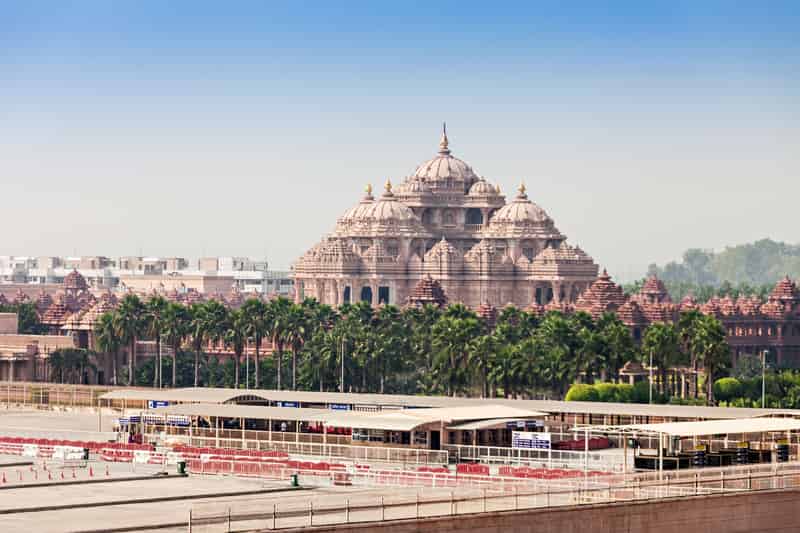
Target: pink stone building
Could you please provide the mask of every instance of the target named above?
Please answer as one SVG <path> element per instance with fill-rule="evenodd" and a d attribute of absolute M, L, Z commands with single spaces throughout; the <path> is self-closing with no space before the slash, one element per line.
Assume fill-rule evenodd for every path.
<path fill-rule="evenodd" d="M 444 130 L 437 155 L 422 164 L 395 188 L 389 180 L 380 196 L 374 197 L 370 186 L 361 201 L 340 217 L 333 231 L 299 258 L 294 266 L 295 300 L 313 297 L 323 303 L 338 305 L 347 302 L 366 301 L 376 305 L 383 303 L 404 304 L 421 278 L 431 277 L 440 284 L 451 303 L 461 302 L 475 309 L 482 303 L 500 306 L 510 303 L 523 307 L 534 301 L 542 305 L 550 303 L 572 303 L 596 279 L 598 267 L 585 252 L 566 243 L 566 238 L 545 211 L 530 199 L 523 184 L 511 202 L 506 201 L 499 188 L 477 174 L 470 165 L 452 154 Z"/>

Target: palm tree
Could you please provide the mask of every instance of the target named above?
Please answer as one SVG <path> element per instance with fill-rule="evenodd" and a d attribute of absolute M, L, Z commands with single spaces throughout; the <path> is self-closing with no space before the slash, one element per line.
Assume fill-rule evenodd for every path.
<path fill-rule="evenodd" d="M 466 365 L 470 342 L 481 331 L 481 324 L 477 316 L 460 304 L 456 304 L 448 309 L 432 329 L 433 341 L 432 346 L 436 355 L 435 365 L 437 376 L 446 387 L 447 394 L 455 396 L 462 386 L 464 379 L 464 369 Z"/>
<path fill-rule="evenodd" d="M 273 357 L 277 358 L 276 373 L 276 382 L 278 391 L 282 389 L 282 369 L 283 351 L 288 324 L 289 311 L 292 305 L 290 301 L 282 296 L 272 300 L 267 304 L 266 321 L 266 330 L 272 338 L 273 352 Z"/>
<path fill-rule="evenodd" d="M 154 368 L 154 382 L 153 386 L 160 388 L 162 384 L 162 376 L 161 345 L 164 326 L 164 316 L 169 303 L 161 296 L 157 295 L 149 299 L 145 307 L 145 330 L 147 335 L 155 340 L 156 352 L 157 359 Z"/>
<path fill-rule="evenodd" d="M 204 304 L 205 309 L 204 318 L 205 323 L 204 328 L 206 339 L 213 344 L 223 341 L 229 325 L 229 310 L 220 302 L 212 299 Z M 209 375 L 209 382 L 215 381 L 216 377 Z M 206 364 L 210 364 L 209 360 Z"/>
<path fill-rule="evenodd" d="M 266 323 L 267 313 L 267 306 L 260 298 L 251 298 L 246 300 L 241 308 L 246 320 L 248 337 L 254 341 L 255 357 L 254 361 L 255 367 L 255 373 L 254 378 L 255 384 L 255 388 L 260 388 L 260 349 L 267 327 Z"/>
<path fill-rule="evenodd" d="M 659 370 L 659 392 L 664 395 L 666 385 L 668 369 L 673 366 L 679 361 L 680 355 L 680 338 L 677 330 L 673 324 L 669 324 L 656 322 L 652 324 L 646 329 L 642 342 L 642 348 L 643 356 L 646 360 L 652 355 L 653 365 L 657 366 Z"/>
<path fill-rule="evenodd" d="M 191 314 L 189 308 L 178 303 L 170 302 L 167 306 L 163 313 L 162 320 L 163 322 L 161 332 L 164 338 L 173 351 L 172 362 L 172 387 L 177 387 L 177 359 L 178 353 L 183 342 L 189 333 L 191 324 Z"/>
<path fill-rule="evenodd" d="M 189 308 L 189 319 L 188 330 L 191 336 L 194 353 L 194 386 L 199 387 L 199 377 L 200 359 L 204 344 L 206 340 L 208 323 L 207 316 L 207 309 L 205 303 L 193 303 Z"/>
<path fill-rule="evenodd" d="M 239 389 L 240 362 L 245 346 L 247 338 L 248 326 L 248 319 L 244 312 L 240 309 L 236 309 L 229 312 L 225 331 L 223 337 L 225 344 L 229 346 L 234 352 L 234 388 Z"/>
<path fill-rule="evenodd" d="M 716 373 L 730 361 L 730 349 L 725 339 L 726 332 L 721 322 L 713 316 L 703 314 L 696 324 L 695 335 L 691 342 L 693 353 L 697 354 L 699 361 L 703 364 L 706 383 L 706 405 L 713 405 L 714 401 L 713 394 L 713 383 Z"/>
<path fill-rule="evenodd" d="M 128 385 L 136 385 L 135 373 L 136 365 L 136 344 L 139 337 L 142 333 L 144 324 L 145 306 L 137 295 L 133 294 L 128 294 L 122 299 L 118 308 L 114 314 L 117 333 L 123 343 L 129 345 Z"/>
<path fill-rule="evenodd" d="M 698 325 L 703 315 L 697 308 L 681 313 L 678 322 L 678 330 L 685 353 L 689 354 L 690 365 L 694 372 L 693 377 L 694 399 L 698 398 L 699 390 L 698 377 L 698 373 L 699 362 L 698 355 L 693 348 L 694 341 Z"/>
<path fill-rule="evenodd" d="M 97 348 L 111 358 L 112 368 L 112 385 L 118 385 L 118 374 L 117 363 L 119 350 L 122 344 L 114 320 L 114 313 L 105 313 L 99 317 L 95 327 L 95 344 Z"/>
<path fill-rule="evenodd" d="M 297 355 L 307 337 L 309 322 L 306 312 L 306 301 L 301 304 L 294 304 L 290 306 L 286 320 L 285 341 L 289 345 L 292 356 L 292 390 L 297 390 Z"/>

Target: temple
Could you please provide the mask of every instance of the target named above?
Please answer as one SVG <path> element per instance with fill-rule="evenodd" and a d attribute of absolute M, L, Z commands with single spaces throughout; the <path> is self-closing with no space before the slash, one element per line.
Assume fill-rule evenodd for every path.
<path fill-rule="evenodd" d="M 787 276 L 777 283 L 765 302 L 754 296 L 744 296 L 734 299 L 730 296 L 712 298 L 699 306 L 690 296 L 677 303 L 672 301 L 662 281 L 654 276 L 648 277 L 639 292 L 629 297 L 625 296 L 620 286 L 613 282 L 605 270 L 574 304 L 561 309 L 566 312 L 584 311 L 596 318 L 606 312 L 613 312 L 630 328 L 635 339 L 640 341 L 646 327 L 657 322 L 674 322 L 678 320 L 681 312 L 696 309 L 705 314 L 715 316 L 723 325 L 727 334 L 726 339 L 732 350 L 733 363 L 743 355 L 761 355 L 765 350 L 769 361 L 779 367 L 800 367 L 800 293 L 795 282 Z"/>
<path fill-rule="evenodd" d="M 294 265 L 295 295 L 297 302 L 309 296 L 331 305 L 360 301 L 376 304 L 388 303 L 402 305 L 409 301 L 419 301 L 415 294 L 418 283 L 428 278 L 436 279 L 450 303 L 459 302 L 476 309 L 483 304 L 498 306 L 509 304 L 524 307 L 534 300 L 540 305 L 573 303 L 597 276 L 598 266 L 580 248 L 569 245 L 546 212 L 529 198 L 525 186 L 521 185 L 514 199 L 507 203 L 499 188 L 479 175 L 466 163 L 452 154 L 447 133 L 443 130 L 438 152 L 433 158 L 423 163 L 396 187 L 388 180 L 383 191 L 376 199 L 369 185 L 362 200 L 339 218 L 333 231 L 304 254 Z"/>

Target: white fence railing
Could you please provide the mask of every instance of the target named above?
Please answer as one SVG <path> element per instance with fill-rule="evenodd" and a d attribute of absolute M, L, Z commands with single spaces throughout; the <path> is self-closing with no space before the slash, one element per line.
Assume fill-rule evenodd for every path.
<path fill-rule="evenodd" d="M 279 451 L 296 456 L 306 456 L 324 460 L 339 460 L 359 462 L 381 462 L 405 465 L 448 465 L 449 453 L 444 450 L 433 450 L 410 448 L 314 443 L 305 442 L 250 440 L 237 438 L 231 439 L 219 439 L 207 437 L 193 437 L 180 440 L 191 446 L 270 451 Z M 156 435 L 147 435 L 146 438 L 149 443 L 157 440 Z"/>
<path fill-rule="evenodd" d="M 800 487 L 800 476 L 780 470 L 772 472 L 752 472 L 748 475 L 741 473 L 729 476 L 726 485 L 720 486 L 717 479 L 700 479 L 697 483 L 643 482 L 617 482 L 617 476 L 611 476 L 607 482 L 592 480 L 571 480 L 545 484 L 511 483 L 503 485 L 492 483 L 419 491 L 414 494 L 400 493 L 390 496 L 342 496 L 339 501 L 332 500 L 328 494 L 324 500 L 312 497 L 305 499 L 280 503 L 259 499 L 231 504 L 195 504 L 190 511 L 187 523 L 190 531 L 219 531 L 214 525 L 236 525 L 237 529 L 255 525 L 259 528 L 278 529 L 443 516 L 576 505 L 611 503 L 704 495 L 739 493 L 749 491 Z M 308 481 L 301 475 L 301 484 Z M 748 482 L 750 488 L 741 488 Z"/>
<path fill-rule="evenodd" d="M 607 472 L 615 472 L 622 473 L 625 469 L 625 459 L 623 450 L 615 449 L 604 451 L 592 451 L 588 452 L 563 450 L 543 449 L 530 449 L 486 446 L 456 445 L 446 445 L 442 447 L 450 453 L 450 457 L 457 462 L 468 461 L 474 461 L 487 464 L 499 464 L 537 466 L 545 468 L 562 468 L 596 470 Z"/>

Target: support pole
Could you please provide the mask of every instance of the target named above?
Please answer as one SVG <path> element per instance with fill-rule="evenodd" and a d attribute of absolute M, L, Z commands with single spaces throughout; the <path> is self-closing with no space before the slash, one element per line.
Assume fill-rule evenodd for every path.
<path fill-rule="evenodd" d="M 589 431 L 587 427 L 584 432 L 585 436 L 584 441 L 584 449 L 585 453 L 584 458 L 584 475 L 588 475 L 588 464 L 589 442 Z"/>

